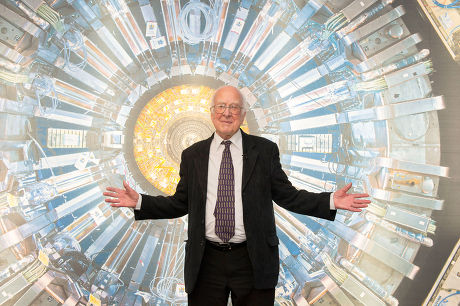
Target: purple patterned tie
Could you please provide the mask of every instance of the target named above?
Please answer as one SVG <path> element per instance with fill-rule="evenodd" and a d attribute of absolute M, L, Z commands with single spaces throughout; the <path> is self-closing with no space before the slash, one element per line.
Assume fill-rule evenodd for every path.
<path fill-rule="evenodd" d="M 234 172 L 230 148 L 231 141 L 221 141 L 225 146 L 222 157 L 218 180 L 217 199 L 214 213 L 215 219 L 215 233 L 225 244 L 234 236 L 235 230 L 235 211 L 234 204 L 235 200 L 234 189 Z"/>

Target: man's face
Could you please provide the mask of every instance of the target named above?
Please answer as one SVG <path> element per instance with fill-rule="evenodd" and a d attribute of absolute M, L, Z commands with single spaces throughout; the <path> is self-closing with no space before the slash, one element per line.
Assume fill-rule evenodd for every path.
<path fill-rule="evenodd" d="M 229 139 L 236 133 L 243 122 L 245 117 L 245 111 L 242 109 L 243 105 L 242 98 L 236 88 L 229 86 L 221 88 L 216 92 L 211 109 L 211 119 L 218 135 L 224 139 Z M 223 113 L 218 113 L 223 110 Z M 223 108 L 224 105 L 227 108 Z"/>

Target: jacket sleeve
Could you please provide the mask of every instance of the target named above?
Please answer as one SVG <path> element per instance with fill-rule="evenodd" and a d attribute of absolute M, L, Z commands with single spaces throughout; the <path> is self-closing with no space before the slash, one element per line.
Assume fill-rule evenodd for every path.
<path fill-rule="evenodd" d="M 171 196 L 153 196 L 142 194 L 141 210 L 134 210 L 135 220 L 154 219 L 166 219 L 182 217 L 188 213 L 188 186 L 187 182 L 188 172 L 188 166 L 187 159 L 184 155 L 185 150 L 182 154 L 179 174 L 180 178 L 178 185 L 177 185 L 175 194 Z"/>
<path fill-rule="evenodd" d="M 275 143 L 273 146 L 271 156 L 271 188 L 272 198 L 279 206 L 296 213 L 317 217 L 334 221 L 336 210 L 330 210 L 330 192 L 323 192 L 319 193 L 309 192 L 305 190 L 297 190 L 288 179 L 287 175 L 282 169 L 280 162 L 279 150 Z"/>

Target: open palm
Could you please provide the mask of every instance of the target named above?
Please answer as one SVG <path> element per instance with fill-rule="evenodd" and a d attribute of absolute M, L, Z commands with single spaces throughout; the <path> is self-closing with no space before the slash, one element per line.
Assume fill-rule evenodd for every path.
<path fill-rule="evenodd" d="M 105 202 L 109 203 L 113 207 L 126 207 L 135 208 L 140 195 L 136 191 L 131 188 L 125 180 L 123 180 L 123 185 L 125 189 L 115 188 L 117 187 L 108 187 L 105 189 L 109 192 L 104 192 L 103 195 L 111 198 L 105 198 Z"/>
<path fill-rule="evenodd" d="M 364 193 L 362 194 L 347 194 L 348 190 L 353 186 L 351 182 L 342 188 L 334 192 L 334 204 L 337 209 L 342 209 L 351 211 L 356 212 L 361 212 L 362 208 L 366 208 L 371 202 L 370 200 L 362 199 L 370 196 Z"/>

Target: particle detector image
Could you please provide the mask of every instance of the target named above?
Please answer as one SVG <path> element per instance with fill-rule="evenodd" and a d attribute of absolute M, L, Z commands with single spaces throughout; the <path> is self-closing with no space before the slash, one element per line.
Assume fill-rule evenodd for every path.
<path fill-rule="evenodd" d="M 441 115 L 453 104 L 436 76 L 442 72 L 439 49 L 448 54 L 440 42 L 424 39 L 442 27 L 430 24 L 421 12 L 424 6 L 446 11 L 453 51 L 460 36 L 460 8 L 419 0 L 419 4 L 388 0 L 6 0 L 0 1 L 0 305 L 187 305 L 183 274 L 187 218 L 134 222 L 132 209 L 114 209 L 104 202 L 103 192 L 107 186 L 121 187 L 124 179 L 140 194 L 173 195 L 177 184 L 182 150 L 214 133 L 209 107 L 212 94 L 223 84 L 239 87 L 249 108 L 242 130 L 277 142 L 282 165 L 294 187 L 314 192 L 333 191 L 351 182 L 353 192 L 370 194 L 371 205 L 358 214 L 339 210 L 335 222 L 294 214 L 274 204 L 280 253 L 280 274 L 276 292 L 276 305 L 419 305 L 426 297 L 454 246 L 443 244 L 444 228 L 458 241 L 459 219 L 458 197 L 446 202 L 440 188 L 452 176 L 443 158 L 442 142 L 457 137 L 445 129 Z M 439 299 L 432 305 L 452 305 L 460 300 L 458 279 L 443 300 Z M 432 273 L 426 258 L 435 251 L 443 252 Z M 427 289 L 416 290 L 425 277 L 429 273 Z M 457 63 L 445 54 L 452 67 L 458 71 Z M 411 290 L 418 300 L 403 292 Z"/>

